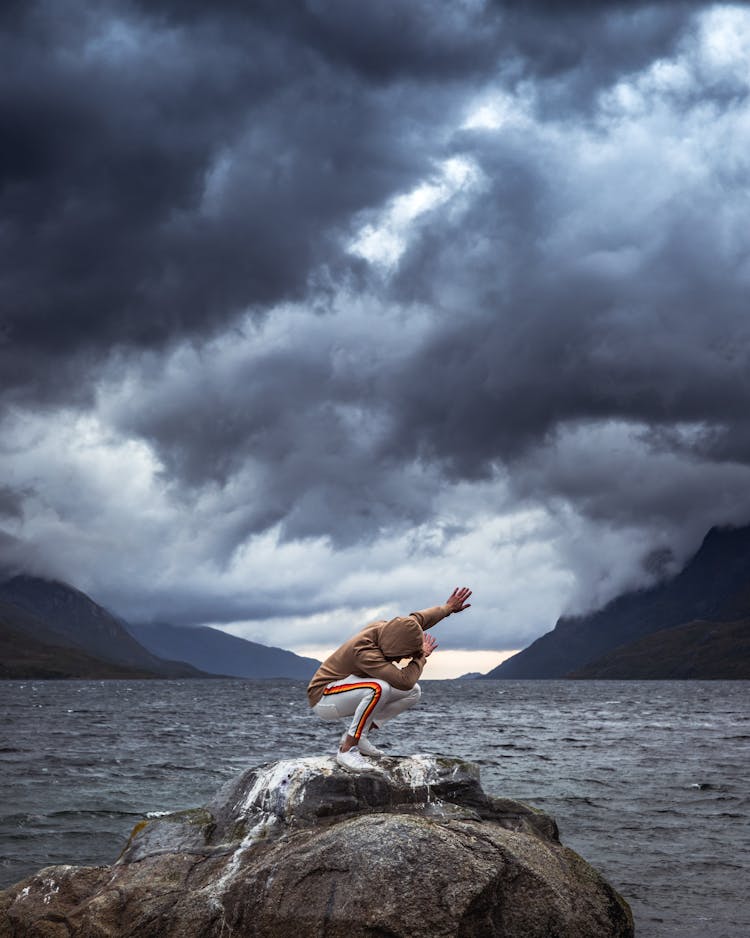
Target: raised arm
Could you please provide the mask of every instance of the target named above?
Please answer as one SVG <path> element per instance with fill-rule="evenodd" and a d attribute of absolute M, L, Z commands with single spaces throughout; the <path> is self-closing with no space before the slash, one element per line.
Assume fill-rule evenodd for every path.
<path fill-rule="evenodd" d="M 468 600 L 473 593 L 468 587 L 455 588 L 448 599 L 444 604 L 427 608 L 423 610 L 410 613 L 410 617 L 415 619 L 424 630 L 431 628 L 444 618 L 454 613 L 461 612 L 471 606 Z"/>

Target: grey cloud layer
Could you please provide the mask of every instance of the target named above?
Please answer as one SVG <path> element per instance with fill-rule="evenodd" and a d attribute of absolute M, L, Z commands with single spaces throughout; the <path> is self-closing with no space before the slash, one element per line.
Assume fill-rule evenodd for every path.
<path fill-rule="evenodd" d="M 519 499 L 548 504 L 561 499 L 598 524 L 646 529 L 656 544 L 687 544 L 700 526 L 750 513 L 744 469 L 750 454 L 747 190 L 747 82 L 699 57 L 699 3 L 264 3 L 197 3 L 123 1 L 97 5 L 5 4 L 0 20 L 0 49 L 7 77 L 0 89 L 2 135 L 14 143 L 0 152 L 0 249 L 5 260 L 0 286 L 0 400 L 10 407 L 51 409 L 62 404 L 94 413 L 118 434 L 147 441 L 159 458 L 170 497 L 187 507 L 204 492 L 216 492 L 217 522 L 209 547 L 220 566 L 253 534 L 278 526 L 284 540 L 325 536 L 340 550 L 432 519 L 445 485 L 502 477 Z M 477 178 L 462 194 L 416 219 L 404 256 L 386 273 L 350 252 L 352 236 L 397 196 L 411 191 L 452 157 L 469 162 Z M 464 126 L 471 103 L 501 92 L 519 113 L 497 130 Z M 22 519 L 29 482 L 0 488 L 0 517 Z M 196 596 L 173 605 L 179 617 L 217 609 L 216 598 Z M 227 597 L 221 617 L 251 613 L 247 599 Z M 638 490 L 612 480 L 638 471 Z M 602 432 L 611 425 L 620 429 L 610 451 Z M 261 597 L 251 611 L 261 618 L 272 607 Z M 306 605 L 289 596 L 289 616 Z"/>
<path fill-rule="evenodd" d="M 280 14 L 241 18 L 238 32 L 218 4 L 193 22 L 173 24 L 153 4 L 148 15 L 125 4 L 110 6 L 110 17 L 83 7 L 71 19 L 52 16 L 51 6 L 39 4 L 17 29 L 3 33 L 2 50 L 8 76 L 0 95 L 4 139 L 14 140 L 0 161 L 3 217 L 2 246 L 7 265 L 0 301 L 3 312 L 3 384 L 14 386 L 49 380 L 50 365 L 82 352 L 108 350 L 114 343 L 139 347 L 163 345 L 187 335 L 209 335 L 245 308 L 305 295 L 313 270 L 329 277 L 352 265 L 337 246 L 340 233 L 355 213 L 415 179 L 423 162 L 418 150 L 433 138 L 425 102 L 408 87 L 402 88 L 404 117 L 376 87 L 371 89 L 346 67 L 340 71 L 293 30 L 282 34 Z M 440 94 L 443 108 L 450 105 L 451 89 Z M 36 355 L 46 367 L 35 374 Z"/>
<path fill-rule="evenodd" d="M 686 6 L 654 7 L 592 16 L 588 4 L 540 22 L 514 5 L 449 4 L 436 16 L 434 4 L 385 3 L 355 9 L 349 4 L 256 3 L 251 16 L 242 4 L 118 3 L 70 6 L 62 17 L 51 2 L 9 6 L 0 43 L 6 75 L 0 95 L 3 138 L 14 142 L 0 157 L 2 247 L 8 271 L 2 282 L 3 383 L 38 393 L 74 354 L 97 354 L 115 344 L 152 347 L 186 335 L 208 335 L 244 309 L 307 294 L 314 272 L 338 279 L 354 266 L 341 250 L 341 240 L 357 213 L 409 187 L 441 149 L 446 127 L 468 91 L 506 70 L 582 74 L 595 87 L 590 62 L 641 61 L 672 41 Z M 577 47 L 552 67 L 546 59 L 573 41 Z"/>

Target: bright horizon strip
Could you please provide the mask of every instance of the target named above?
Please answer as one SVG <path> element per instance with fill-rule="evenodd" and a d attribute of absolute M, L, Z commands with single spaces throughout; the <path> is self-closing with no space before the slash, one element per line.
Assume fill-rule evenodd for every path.
<path fill-rule="evenodd" d="M 438 650 L 430 656 L 420 681 L 453 679 L 472 672 L 486 673 L 517 653 L 521 649 L 509 650 Z M 296 654 L 306 657 L 311 657 L 322 661 L 334 651 L 335 647 L 321 646 L 304 646 L 291 649 Z"/>

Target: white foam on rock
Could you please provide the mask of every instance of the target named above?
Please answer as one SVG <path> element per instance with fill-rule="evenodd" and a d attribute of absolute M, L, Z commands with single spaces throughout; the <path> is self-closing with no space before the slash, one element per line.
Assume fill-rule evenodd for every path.
<path fill-rule="evenodd" d="M 427 787 L 438 782 L 441 777 L 441 772 L 435 756 L 427 754 L 418 754 L 400 761 L 392 774 L 399 780 L 413 788 Z"/>
<path fill-rule="evenodd" d="M 304 802 L 306 786 L 313 777 L 328 776 L 343 771 L 329 755 L 296 759 L 281 760 L 259 769 L 250 789 L 235 804 L 232 814 L 235 822 L 249 821 L 253 822 L 234 850 L 223 873 L 209 890 L 212 901 L 221 906 L 221 899 L 240 870 L 244 854 L 267 836 L 276 828 L 290 819 L 296 805 Z M 446 768 L 438 762 L 438 757 L 430 754 L 419 754 L 389 761 L 388 768 L 382 767 L 385 775 L 390 777 L 393 783 L 427 791 L 427 800 L 431 802 L 431 786 L 445 778 Z M 453 767 L 451 774 L 455 776 L 463 768 L 460 764 Z"/>
<path fill-rule="evenodd" d="M 309 780 L 314 776 L 324 775 L 329 776 L 335 771 L 335 762 L 328 756 L 278 761 L 260 770 L 249 792 L 235 807 L 235 815 L 239 820 L 255 810 L 282 819 L 287 817 L 290 807 L 304 799 L 304 790 Z"/>
<path fill-rule="evenodd" d="M 287 820 L 293 812 L 295 805 L 304 801 L 306 786 L 313 777 L 328 776 L 341 771 L 332 757 L 318 756 L 306 758 L 282 760 L 260 769 L 250 789 L 234 806 L 233 815 L 237 822 L 260 814 L 256 827 L 267 819 Z M 428 788 L 442 780 L 446 774 L 445 767 L 438 762 L 438 757 L 431 754 L 418 754 L 396 760 L 395 766 L 376 766 L 396 784 L 406 785 L 413 789 Z M 452 776 L 461 771 L 462 765 L 453 766 Z"/>
<path fill-rule="evenodd" d="M 242 871 L 243 856 L 281 825 L 289 821 L 297 804 L 304 802 L 306 786 L 313 777 L 334 775 L 343 771 L 331 756 L 319 756 L 305 758 L 282 760 L 260 768 L 249 790 L 235 803 L 232 814 L 235 822 L 252 822 L 241 841 L 235 847 L 221 876 L 205 890 L 211 904 L 220 914 L 224 923 L 224 897 Z M 446 765 L 430 754 L 419 754 L 408 757 L 387 760 L 387 765 L 378 767 L 396 785 L 405 785 L 415 789 L 426 789 L 428 802 L 432 802 L 431 787 L 446 777 Z M 459 763 L 452 766 L 450 774 L 455 777 L 467 768 Z"/>
<path fill-rule="evenodd" d="M 400 761 L 392 774 L 399 780 L 408 785 L 413 789 L 422 788 L 426 790 L 427 802 L 442 805 L 442 800 L 438 798 L 433 799 L 431 786 L 441 781 L 445 774 L 445 770 L 439 765 L 436 756 L 428 754 L 416 754 L 408 758 Z M 457 772 L 454 768 L 453 775 Z"/>
<path fill-rule="evenodd" d="M 222 875 L 210 889 L 211 896 L 215 899 L 221 896 L 230 885 L 238 871 L 244 854 L 271 833 L 275 827 L 287 819 L 294 804 L 304 800 L 304 791 L 307 783 L 313 776 L 324 775 L 330 776 L 335 770 L 335 762 L 329 757 L 312 757 L 303 759 L 282 760 L 264 767 L 259 770 L 251 788 L 234 806 L 233 816 L 237 823 L 252 816 L 255 822 L 248 830 L 234 851 Z"/>
<path fill-rule="evenodd" d="M 223 873 L 209 891 L 210 895 L 215 899 L 223 895 L 239 870 L 243 855 L 270 832 L 278 822 L 278 818 L 265 816 L 255 825 L 250 829 L 234 851 Z"/>

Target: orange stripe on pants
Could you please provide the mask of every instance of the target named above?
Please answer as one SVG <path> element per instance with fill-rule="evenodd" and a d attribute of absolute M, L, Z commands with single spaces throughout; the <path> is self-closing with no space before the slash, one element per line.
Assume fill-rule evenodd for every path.
<path fill-rule="evenodd" d="M 379 702 L 382 692 L 380 684 L 373 682 L 358 682 L 326 688 L 323 692 L 323 696 L 329 696 L 356 689 L 368 688 L 374 692 L 371 700 L 364 712 L 357 725 L 354 738 L 358 741 L 371 714 Z"/>

